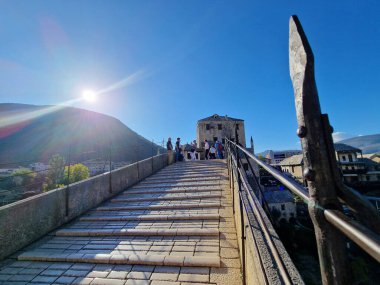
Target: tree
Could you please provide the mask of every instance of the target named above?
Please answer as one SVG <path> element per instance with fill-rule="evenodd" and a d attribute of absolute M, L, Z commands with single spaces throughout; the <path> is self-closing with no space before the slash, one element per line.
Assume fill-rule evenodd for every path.
<path fill-rule="evenodd" d="M 24 190 L 29 190 L 33 188 L 34 178 L 35 180 L 36 174 L 36 173 L 26 168 L 21 168 L 21 169 L 14 171 L 11 176 L 12 178 L 12 182 L 11 183 L 13 187 L 15 187 L 19 186 Z"/>
<path fill-rule="evenodd" d="M 58 185 L 62 184 L 64 179 L 65 161 L 64 157 L 63 157 L 58 154 L 54 154 L 49 161 L 49 166 L 46 180 L 46 184 L 44 186 L 44 191 L 46 191 L 57 188 L 59 186 Z"/>
<path fill-rule="evenodd" d="M 68 166 L 65 167 L 64 174 L 65 179 L 64 180 L 65 184 L 68 184 L 80 181 L 86 179 L 90 176 L 90 173 L 88 167 L 80 163 L 78 164 L 70 165 L 70 167 Z"/>

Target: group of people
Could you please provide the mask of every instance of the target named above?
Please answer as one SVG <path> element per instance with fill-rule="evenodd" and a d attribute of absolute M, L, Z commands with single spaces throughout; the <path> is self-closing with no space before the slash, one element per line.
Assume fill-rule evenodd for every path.
<path fill-rule="evenodd" d="M 206 139 L 204 142 L 205 158 L 206 160 L 211 159 L 223 159 L 224 157 L 223 153 L 224 147 L 222 143 L 218 140 L 216 140 L 214 144 L 210 144 Z M 175 161 L 183 161 L 184 157 L 182 153 L 183 151 L 181 144 L 180 138 L 176 139 L 174 151 L 175 149 Z M 195 152 L 197 148 L 197 145 L 195 139 L 191 144 L 190 156 L 191 160 L 197 160 Z M 171 141 L 171 138 L 169 136 L 166 147 L 169 152 L 173 151 L 173 145 Z"/>
<path fill-rule="evenodd" d="M 204 141 L 205 147 L 204 145 L 205 151 L 205 158 L 206 160 L 210 159 L 214 159 L 218 158 L 219 159 L 223 159 L 224 157 L 223 152 L 224 148 L 222 144 L 219 140 L 216 140 L 215 143 L 210 145 L 210 143 L 206 140 Z"/>
<path fill-rule="evenodd" d="M 175 144 L 175 161 L 183 161 L 182 147 L 181 146 L 180 138 L 177 138 L 177 140 Z M 173 150 L 173 146 L 171 140 L 171 139 L 169 136 L 167 143 L 167 150 L 170 152 L 174 151 Z"/>

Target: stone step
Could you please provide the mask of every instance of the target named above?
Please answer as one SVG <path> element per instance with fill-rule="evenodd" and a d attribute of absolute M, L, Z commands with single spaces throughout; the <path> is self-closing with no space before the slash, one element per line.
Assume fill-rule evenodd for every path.
<path fill-rule="evenodd" d="M 53 253 L 33 251 L 29 251 L 18 256 L 18 261 L 32 261 L 55 262 L 70 262 L 104 264 L 118 264 L 141 265 L 175 266 L 213 267 L 220 267 L 220 256 L 194 256 L 160 255 L 141 255 L 133 254 L 129 255 L 115 254 L 71 254 Z"/>
<path fill-rule="evenodd" d="M 218 171 L 218 173 L 208 174 L 200 174 L 186 175 L 182 175 L 180 176 L 171 174 L 169 175 L 159 175 L 157 174 L 147 178 L 145 181 L 155 181 L 166 180 L 185 179 L 206 179 L 204 180 L 219 178 L 225 178 L 228 176 L 219 173 Z"/>
<path fill-rule="evenodd" d="M 166 181 L 159 182 L 155 181 L 155 182 L 144 181 L 140 182 L 140 185 L 153 184 L 158 186 L 161 185 L 173 185 L 185 187 L 187 185 L 201 185 L 199 184 L 206 185 L 225 184 L 229 181 L 226 179 L 222 179 L 224 180 L 219 179 L 215 179 L 213 180 L 201 180 L 203 181 L 194 180 L 185 182 L 179 181 L 178 182 L 172 181 L 164 182 Z"/>
<path fill-rule="evenodd" d="M 210 177 L 223 176 L 227 176 L 228 173 L 226 172 L 215 171 L 209 172 L 196 172 L 192 171 L 194 172 L 173 172 L 157 173 L 150 177 L 149 178 L 149 179 L 156 178 L 162 178 L 164 179 L 168 177 L 181 177 L 185 178 L 198 177 L 204 177 L 202 176 Z"/>
<path fill-rule="evenodd" d="M 109 215 L 103 216 L 87 216 L 79 218 L 82 221 L 162 221 L 185 220 L 219 220 L 220 216 L 217 214 L 206 214 L 192 215 L 150 215 L 128 216 L 113 216 Z"/>
<path fill-rule="evenodd" d="M 171 189 L 167 190 L 160 188 L 152 188 L 152 190 L 140 189 L 142 190 L 127 190 L 119 195 L 123 195 L 122 196 L 128 195 L 132 195 L 149 194 L 169 193 L 189 193 L 202 192 L 221 191 L 223 190 L 219 187 L 215 188 L 213 188 L 187 189 L 186 188 L 182 189 Z"/>
<path fill-rule="evenodd" d="M 158 172 L 154 175 L 167 174 L 171 174 L 171 175 L 175 174 L 177 175 L 188 174 L 186 175 L 193 174 L 199 174 L 214 173 L 218 173 L 218 174 L 222 173 L 226 170 L 225 168 L 221 169 L 200 168 L 188 169 L 190 170 L 178 168 L 176 169 L 168 169 Z"/>
<path fill-rule="evenodd" d="M 87 237 L 102 236 L 112 236 L 116 237 L 121 236 L 219 236 L 219 230 L 212 228 L 201 229 L 195 228 L 179 228 L 177 229 L 123 229 L 119 230 L 107 229 L 98 230 L 84 229 L 64 229 L 56 231 L 55 235 L 60 237 L 67 236 Z"/>
<path fill-rule="evenodd" d="M 155 179 L 145 180 L 140 184 L 163 184 L 176 183 L 193 182 L 198 183 L 202 183 L 206 182 L 206 183 L 224 180 L 228 181 L 227 180 L 227 178 L 222 176 L 218 176 L 220 177 L 210 177 L 209 179 L 207 178 L 192 178 L 182 179 L 178 178 L 168 179 Z"/>
<path fill-rule="evenodd" d="M 112 203 L 133 202 L 154 201 L 164 201 L 185 200 L 195 200 L 209 198 L 220 198 L 223 196 L 220 194 L 208 194 L 204 195 L 177 195 L 175 196 L 173 195 L 161 197 L 156 197 L 136 198 L 120 198 L 112 199 L 111 201 Z"/>
<path fill-rule="evenodd" d="M 177 188 L 181 187 L 186 188 L 196 187 L 197 188 L 202 187 L 213 186 L 218 185 L 223 186 L 228 184 L 228 180 L 226 181 L 218 181 L 207 183 L 204 182 L 200 183 L 190 183 L 192 184 L 186 183 L 188 184 L 183 183 L 179 184 L 173 183 L 169 184 L 169 183 L 164 184 L 164 183 L 147 184 L 141 183 L 140 184 L 133 187 L 132 189 L 152 188 Z"/>
<path fill-rule="evenodd" d="M 183 209 L 204 208 L 208 208 L 221 207 L 220 202 L 218 203 L 213 203 L 191 204 L 187 204 L 165 205 L 145 205 L 137 206 L 123 206 L 117 207 L 119 206 L 107 207 L 105 206 L 96 208 L 96 211 L 123 211 L 144 210 L 158 210 L 179 209 Z"/>

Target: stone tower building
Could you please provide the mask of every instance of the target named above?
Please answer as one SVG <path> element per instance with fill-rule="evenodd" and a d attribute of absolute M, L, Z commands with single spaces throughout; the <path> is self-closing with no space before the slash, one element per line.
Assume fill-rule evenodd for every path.
<path fill-rule="evenodd" d="M 209 142 L 213 142 L 219 139 L 224 145 L 224 138 L 226 137 L 235 142 L 235 129 L 237 126 L 237 130 L 239 142 L 243 147 L 246 147 L 245 134 L 244 124 L 244 120 L 240 119 L 232 118 L 227 116 L 220 116 L 217 114 L 212 115 L 212 116 L 202 119 L 197 122 L 197 145 L 201 147 L 204 146 L 204 141 L 206 138 Z"/>

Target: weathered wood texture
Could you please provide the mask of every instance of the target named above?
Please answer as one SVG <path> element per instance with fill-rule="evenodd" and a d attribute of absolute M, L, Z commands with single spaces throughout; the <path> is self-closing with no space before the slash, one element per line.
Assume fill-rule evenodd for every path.
<path fill-rule="evenodd" d="M 323 209 L 340 209 L 340 205 L 337 197 L 334 177 L 331 172 L 327 145 L 325 140 L 321 115 L 321 111 L 317 89 L 314 76 L 314 57 L 310 46 L 300 23 L 296 16 L 292 16 L 290 20 L 289 49 L 290 73 L 294 90 L 297 118 L 299 128 L 298 133 L 301 139 L 305 169 L 304 175 L 308 182 L 309 193 L 311 201 L 308 206 L 310 215 L 313 221 L 318 249 L 322 280 L 323 284 L 349 284 L 349 278 L 346 264 L 347 260 L 346 255 L 344 238 L 341 233 L 326 221 L 323 214 Z"/>

